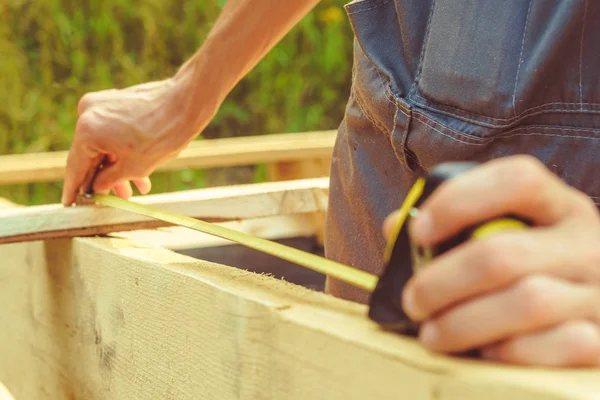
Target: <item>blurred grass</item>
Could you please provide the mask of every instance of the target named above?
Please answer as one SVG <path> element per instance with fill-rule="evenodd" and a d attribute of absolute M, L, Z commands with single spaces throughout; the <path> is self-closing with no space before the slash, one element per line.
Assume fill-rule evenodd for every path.
<path fill-rule="evenodd" d="M 197 50 L 220 12 L 224 0 L 147 0 L 140 2 L 132 0 L 4 0 L 0 5 L 0 141 L 0 154 L 63 150 L 69 149 L 76 120 L 76 103 L 85 92 L 114 87 L 124 87 L 169 76 Z M 349 87 L 351 68 L 351 31 L 342 7 L 348 0 L 322 0 L 315 10 L 288 34 L 233 91 L 203 135 L 207 138 L 326 129 L 336 128 L 341 120 Z M 152 178 L 154 192 L 168 191 L 261 179 L 263 169 L 259 168 L 240 168 L 155 174 Z M 62 182 L 48 184 L 29 184 L 0 187 L 0 196 L 22 204 L 37 204 L 59 201 Z"/>

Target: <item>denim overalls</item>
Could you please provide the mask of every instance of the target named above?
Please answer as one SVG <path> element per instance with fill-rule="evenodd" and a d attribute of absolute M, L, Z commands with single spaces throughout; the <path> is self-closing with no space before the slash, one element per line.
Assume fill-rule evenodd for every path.
<path fill-rule="evenodd" d="M 327 257 L 379 275 L 385 243 L 381 230 L 384 218 L 399 206 L 419 173 L 445 161 L 467 160 L 482 161 L 518 153 L 528 153 L 537 157 L 569 184 L 584 192 L 600 204 L 600 2 L 593 0 L 361 0 L 345 5 L 355 36 L 352 90 L 334 149 L 325 243 Z M 327 291 L 339 297 L 364 303 L 368 301 L 368 294 L 335 280 L 328 280 Z"/>

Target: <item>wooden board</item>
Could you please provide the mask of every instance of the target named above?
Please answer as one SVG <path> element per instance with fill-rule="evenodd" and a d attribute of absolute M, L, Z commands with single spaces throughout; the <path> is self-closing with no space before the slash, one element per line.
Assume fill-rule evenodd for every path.
<path fill-rule="evenodd" d="M 268 181 L 279 181 L 300 179 L 318 177 L 326 177 L 330 176 L 330 170 L 331 162 L 327 159 L 308 159 L 304 160 L 291 162 L 281 162 L 269 165 L 267 169 Z M 324 213 L 314 213 L 312 217 L 312 222 L 317 228 L 317 238 L 320 244 L 324 244 L 326 214 Z"/>
<path fill-rule="evenodd" d="M 160 166 L 156 171 L 169 171 L 190 168 L 209 168 L 235 166 L 287 161 L 294 161 L 309 158 L 330 158 L 335 140 L 336 131 L 321 131 L 315 132 L 248 136 L 218 139 L 211 139 L 194 141 L 174 159 Z M 62 180 L 64 176 L 67 156 L 68 152 L 58 152 L 32 153 L 0 156 L 0 185 L 23 183 L 46 182 Z"/>
<path fill-rule="evenodd" d="M 5 386 L 0 381 L 0 400 L 15 400 L 14 398 Z"/>
<path fill-rule="evenodd" d="M 426 351 L 411 339 L 381 331 L 365 317 L 365 307 L 304 289 L 276 279 L 181 256 L 167 250 L 134 245 L 124 240 L 107 238 L 79 238 L 67 240 L 0 245 L 0 327 L 0 378 L 17 399 L 63 400 L 162 399 L 256 399 L 297 400 L 312 399 L 509 400 L 600 400 L 600 372 L 596 370 L 550 370 L 519 368 L 437 356 Z"/>
<path fill-rule="evenodd" d="M 321 212 L 327 209 L 328 178 L 312 179 L 231 186 L 135 197 L 131 200 L 181 214 L 209 221 L 220 221 Z M 46 205 L 0 210 L 0 244 L 54 238 L 96 235 L 113 232 L 153 228 L 171 225 L 167 223 L 133 213 L 109 207 L 89 206 L 64 207 L 60 205 Z"/>
<path fill-rule="evenodd" d="M 11 208 L 19 207 L 21 206 L 8 200 L 4 198 L 0 198 L 0 209 L 4 209 Z"/>

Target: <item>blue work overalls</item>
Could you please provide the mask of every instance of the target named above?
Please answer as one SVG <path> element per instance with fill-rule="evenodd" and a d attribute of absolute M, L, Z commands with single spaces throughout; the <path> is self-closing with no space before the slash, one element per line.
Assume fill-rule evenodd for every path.
<path fill-rule="evenodd" d="M 598 204 L 600 194 L 600 2 L 592 0 L 362 0 L 347 4 L 345 8 L 355 34 L 352 89 L 334 149 L 325 243 L 326 256 L 379 275 L 385 243 L 381 230 L 384 218 L 399 207 L 418 174 L 442 162 L 461 160 L 484 161 L 521 152 L 534 155 L 569 184 L 586 193 Z M 368 294 L 338 281 L 328 280 L 327 291 L 339 297 L 364 303 L 368 300 Z"/>

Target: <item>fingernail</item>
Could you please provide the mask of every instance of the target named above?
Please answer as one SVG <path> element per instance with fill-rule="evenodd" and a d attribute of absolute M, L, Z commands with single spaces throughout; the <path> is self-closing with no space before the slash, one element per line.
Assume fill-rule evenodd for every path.
<path fill-rule="evenodd" d="M 407 287 L 404 291 L 403 302 L 403 307 L 405 311 L 409 316 L 411 318 L 416 321 L 422 320 L 425 316 L 424 310 L 420 309 L 417 303 L 415 293 L 411 287 Z"/>
<path fill-rule="evenodd" d="M 391 213 L 385 218 L 383 226 L 383 232 L 385 239 L 389 238 L 393 232 L 399 213 L 398 211 L 394 211 Z"/>
<path fill-rule="evenodd" d="M 439 334 L 437 327 L 432 323 L 424 323 L 419 333 L 419 339 L 424 345 L 429 346 L 433 346 L 437 342 Z"/>
<path fill-rule="evenodd" d="M 430 212 L 426 211 L 419 211 L 415 218 L 413 220 L 411 226 L 411 233 L 418 242 L 423 242 L 428 240 L 433 233 L 433 221 Z"/>

